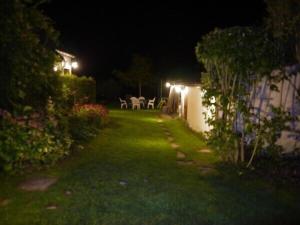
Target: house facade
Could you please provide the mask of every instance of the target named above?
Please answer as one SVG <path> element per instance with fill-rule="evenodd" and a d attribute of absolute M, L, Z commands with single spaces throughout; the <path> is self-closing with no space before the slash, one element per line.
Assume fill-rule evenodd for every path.
<path fill-rule="evenodd" d="M 211 117 L 211 112 L 212 108 L 209 108 L 203 105 L 203 101 L 204 90 L 201 89 L 201 85 L 197 83 L 179 83 L 177 84 L 175 83 L 170 85 L 170 90 L 168 104 L 168 108 L 171 109 L 169 112 L 174 113 L 178 113 L 179 117 L 185 120 L 188 126 L 193 130 L 197 132 L 208 132 L 211 128 L 206 121 L 206 117 Z"/>
<path fill-rule="evenodd" d="M 65 73 L 69 74 L 72 74 L 72 69 L 77 69 L 78 67 L 78 63 L 76 60 L 75 56 L 73 55 L 60 50 L 56 50 L 56 52 L 60 58 L 59 62 L 56 63 L 56 65 L 54 65 L 54 71 L 61 71 L 64 75 Z"/>
<path fill-rule="evenodd" d="M 276 144 L 281 145 L 285 152 L 291 152 L 300 149 L 300 100 L 297 93 L 300 89 L 300 73 L 293 75 L 289 79 L 274 83 L 278 87 L 278 91 L 271 88 L 272 84 L 265 78 L 261 80 L 255 88 L 250 92 L 250 103 L 252 107 L 253 121 L 255 123 L 264 118 L 269 118 L 273 116 L 272 107 L 279 107 L 289 114 L 293 119 L 293 120 L 285 125 L 289 128 L 287 130 L 282 130 Z M 190 84 L 182 82 L 183 83 L 175 83 L 168 85 L 170 89 L 168 107 L 170 113 L 177 113 L 179 117 L 185 120 L 191 129 L 197 132 L 209 132 L 212 128 L 207 122 L 207 118 L 212 118 L 212 112 L 213 108 L 209 108 L 203 104 L 203 98 L 205 91 L 201 88 L 201 84 Z M 237 131 L 241 131 L 244 127 L 242 118 L 238 116 L 236 123 L 236 127 Z"/>

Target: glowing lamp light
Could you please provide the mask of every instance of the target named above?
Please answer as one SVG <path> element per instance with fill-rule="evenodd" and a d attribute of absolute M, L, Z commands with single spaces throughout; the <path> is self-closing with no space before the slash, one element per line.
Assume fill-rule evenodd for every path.
<path fill-rule="evenodd" d="M 175 89 L 176 93 L 180 93 L 181 91 L 181 87 L 179 85 L 175 85 Z"/>
<path fill-rule="evenodd" d="M 55 65 L 53 69 L 55 72 L 58 71 L 58 67 L 56 66 Z"/>
<path fill-rule="evenodd" d="M 71 68 L 77 69 L 78 67 L 78 62 L 72 62 L 71 66 L 73 67 Z"/>
<path fill-rule="evenodd" d="M 167 89 L 168 88 L 172 85 L 168 82 L 166 84 Z"/>
<path fill-rule="evenodd" d="M 188 92 L 188 87 L 186 87 L 183 89 L 183 93 L 186 95 Z"/>

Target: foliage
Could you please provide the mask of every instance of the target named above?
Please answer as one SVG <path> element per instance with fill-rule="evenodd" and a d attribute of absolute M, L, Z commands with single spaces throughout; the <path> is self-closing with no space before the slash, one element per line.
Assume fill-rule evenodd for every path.
<path fill-rule="evenodd" d="M 1 97 L 0 102 L 0 107 L 7 109 L 18 109 L 22 110 L 23 106 L 28 105 L 41 109 L 45 107 L 48 97 L 54 94 L 57 76 L 53 72 L 53 66 L 55 58 L 55 53 L 50 49 L 54 49 L 56 45 L 58 34 L 53 28 L 50 19 L 41 13 L 38 9 L 39 1 L 23 1 L 19 0 L 7 1 L 0 1 L 0 25 L 1 29 L 0 38 L 0 93 Z"/>
<path fill-rule="evenodd" d="M 136 85 L 138 86 L 139 96 L 142 96 L 142 86 L 149 86 L 153 81 L 152 63 L 150 59 L 146 57 L 139 55 L 135 54 L 137 55 L 133 55 L 132 61 L 130 67 L 125 71 L 114 71 L 118 78 L 122 80 L 131 86 Z"/>
<path fill-rule="evenodd" d="M 69 119 L 69 127 L 72 138 L 78 141 L 85 141 L 92 137 L 93 137 L 98 133 L 100 128 L 104 125 L 108 123 L 108 111 L 104 106 L 97 104 L 86 104 L 82 105 L 75 105 L 73 109 L 73 112 Z"/>
<path fill-rule="evenodd" d="M 54 97 L 53 98 L 56 103 L 61 107 L 65 108 L 70 109 L 76 104 L 82 104 L 90 102 L 95 102 L 96 96 L 96 83 L 93 78 L 84 76 L 79 77 L 75 75 L 60 75 L 59 79 L 60 85 L 56 92 Z"/>
<path fill-rule="evenodd" d="M 160 101 L 157 106 L 157 109 L 162 110 L 164 106 L 168 105 L 167 104 L 168 98 L 164 98 L 164 97 L 160 99 Z"/>
<path fill-rule="evenodd" d="M 64 156 L 70 153 L 71 144 L 77 137 L 70 137 L 77 131 L 69 128 L 76 125 L 80 132 L 94 127 L 98 128 L 108 120 L 106 110 L 98 106 L 90 107 L 86 105 L 82 106 L 78 112 L 75 106 L 72 114 L 73 105 L 95 102 L 96 86 L 94 79 L 87 77 L 78 77 L 74 75 L 63 75 L 53 71 L 53 66 L 57 58 L 54 51 L 57 43 L 58 34 L 53 28 L 50 20 L 40 12 L 38 6 L 44 2 L 43 0 L 18 0 L 6 1 L 0 0 L 0 25 L 1 29 L 0 38 L 0 93 L 1 97 L 0 104 L 0 128 L 0 168 L 10 172 L 19 171 L 28 166 L 51 165 Z M 76 115 L 80 119 L 70 122 Z M 69 118 L 71 112 L 71 119 Z"/>
<path fill-rule="evenodd" d="M 225 160 L 237 162 L 244 162 L 245 138 L 248 134 L 246 128 L 248 124 L 252 124 L 251 118 L 252 116 L 251 111 L 252 107 L 250 103 L 251 91 L 261 79 L 264 76 L 268 76 L 271 72 L 280 62 L 280 56 L 275 46 L 263 30 L 257 28 L 247 27 L 234 27 L 222 30 L 217 29 L 203 37 L 196 47 L 196 54 L 199 61 L 204 64 L 207 73 L 203 74 L 202 83 L 205 90 L 204 103 L 211 108 L 214 118 L 208 118 L 208 122 L 213 128 L 209 134 L 210 141 L 218 149 Z M 239 117 L 243 122 L 241 130 L 237 129 L 236 122 Z M 261 132 L 257 130 L 250 130 L 258 135 Z M 271 123 L 264 123 L 271 125 Z"/>
<path fill-rule="evenodd" d="M 300 0 L 265 0 L 267 5 L 267 9 L 268 15 L 266 19 L 266 28 L 270 31 L 280 47 L 282 48 L 284 54 L 283 55 L 287 64 L 296 62 L 300 63 L 300 43 L 299 45 L 300 37 L 300 13 L 299 15 L 300 7 Z"/>
<path fill-rule="evenodd" d="M 72 141 L 68 134 L 66 125 L 60 115 L 50 110 L 46 115 L 28 110 L 24 116 L 14 116 L 7 112 L 8 111 L 1 110 L 0 139 L 0 164 L 3 169 L 8 172 L 12 172 L 19 171 L 27 166 L 32 166 L 51 165 L 64 156 L 69 154 Z M 50 109 L 53 102 L 49 101 L 48 105 Z"/>
<path fill-rule="evenodd" d="M 0 110 L 0 164 L 1 168 L 8 172 L 16 172 L 28 167 L 38 167 L 44 165 L 52 165 L 58 160 L 69 154 L 71 150 L 71 144 L 75 141 L 79 141 L 86 140 L 96 135 L 101 127 L 108 123 L 108 110 L 101 105 L 91 104 L 75 105 L 72 111 L 71 115 L 64 110 L 58 109 L 50 98 L 44 112 L 34 112 L 31 107 L 25 107 L 21 116 L 15 116 L 4 110 Z"/>

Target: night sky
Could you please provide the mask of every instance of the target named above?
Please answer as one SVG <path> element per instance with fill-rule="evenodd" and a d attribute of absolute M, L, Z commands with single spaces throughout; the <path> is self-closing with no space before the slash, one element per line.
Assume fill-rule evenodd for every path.
<path fill-rule="evenodd" d="M 73 1 L 53 0 L 42 7 L 43 11 L 53 20 L 55 28 L 60 31 L 60 48 L 76 55 L 81 67 L 78 73 L 92 76 L 98 80 L 104 80 L 110 77 L 112 70 L 126 68 L 130 61 L 132 54 L 137 53 L 150 57 L 154 63 L 156 73 L 169 77 L 173 74 L 180 74 L 187 77 L 199 77 L 200 67 L 196 60 L 194 50 L 197 42 L 203 35 L 217 27 L 221 28 L 239 25 L 243 26 L 250 25 L 261 25 L 265 14 L 265 5 L 263 0 L 233 1 L 197 1 L 197 3 L 177 3 L 173 1 L 165 4 L 152 1 L 140 3 L 125 1 L 117 1 L 104 4 L 100 1 Z"/>

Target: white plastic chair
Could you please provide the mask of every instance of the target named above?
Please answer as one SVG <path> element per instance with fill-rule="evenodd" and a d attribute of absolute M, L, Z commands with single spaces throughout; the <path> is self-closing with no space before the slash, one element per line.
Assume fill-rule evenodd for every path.
<path fill-rule="evenodd" d="M 154 97 L 153 99 L 148 101 L 147 109 L 148 107 L 148 110 L 151 106 L 152 108 L 153 109 L 154 109 L 154 105 L 155 101 L 156 98 Z"/>
<path fill-rule="evenodd" d="M 121 105 L 121 109 L 123 109 L 123 107 L 126 107 L 126 110 L 128 108 L 127 103 L 126 101 L 121 99 L 122 98 L 119 98 Z"/>
<path fill-rule="evenodd" d="M 132 104 L 132 109 L 136 109 L 134 108 L 139 109 L 140 109 L 140 103 L 139 99 L 135 97 L 131 97 L 130 99 Z"/>
<path fill-rule="evenodd" d="M 137 99 L 139 99 L 140 105 L 142 105 L 143 108 L 145 108 L 145 98 L 142 96 Z"/>

